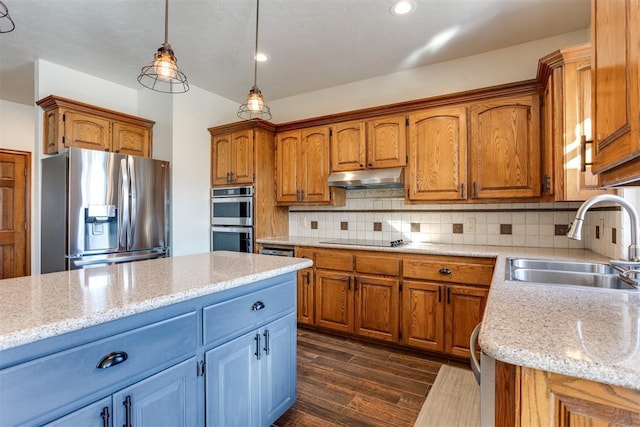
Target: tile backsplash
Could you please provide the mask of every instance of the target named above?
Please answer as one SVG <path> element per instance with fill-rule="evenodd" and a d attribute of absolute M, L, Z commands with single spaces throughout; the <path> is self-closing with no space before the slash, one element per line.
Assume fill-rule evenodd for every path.
<path fill-rule="evenodd" d="M 473 204 L 442 204 L 408 205 L 404 203 L 403 190 L 347 190 L 346 206 L 340 207 L 291 207 L 289 211 L 289 231 L 290 235 L 320 238 L 349 238 L 391 240 L 402 239 L 413 241 L 436 243 L 567 248 L 586 248 L 613 259 L 626 258 L 630 241 L 628 216 L 615 206 L 598 206 L 587 213 L 583 229 L 583 239 L 579 241 L 570 240 L 565 235 L 568 226 L 582 202 Z M 640 188 L 621 189 L 621 195 L 640 208 Z"/>
<path fill-rule="evenodd" d="M 347 190 L 346 206 L 340 207 L 291 207 L 289 213 L 289 231 L 291 235 L 319 238 L 347 238 L 393 240 L 402 238 L 406 240 L 435 243 L 449 243 L 512 246 L 525 246 L 567 248 L 584 248 L 584 241 L 573 241 L 562 235 L 557 235 L 556 230 L 565 228 L 573 218 L 580 202 L 566 203 L 460 204 L 405 205 L 402 189 L 396 190 Z"/>

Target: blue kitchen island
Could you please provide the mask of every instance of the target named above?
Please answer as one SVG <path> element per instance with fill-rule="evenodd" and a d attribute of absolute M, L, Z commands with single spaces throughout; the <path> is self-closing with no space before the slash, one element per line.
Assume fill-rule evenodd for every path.
<path fill-rule="evenodd" d="M 4 280 L 0 281 L 0 426 L 26 425 L 223 426 L 229 425 L 268 426 L 294 404 L 296 381 L 296 271 L 311 266 L 311 260 L 221 251 Z"/>

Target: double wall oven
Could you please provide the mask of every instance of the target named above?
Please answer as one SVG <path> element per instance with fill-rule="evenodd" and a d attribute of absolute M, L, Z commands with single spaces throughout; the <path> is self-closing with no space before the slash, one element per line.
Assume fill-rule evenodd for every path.
<path fill-rule="evenodd" d="M 241 186 L 237 187 L 211 188 L 211 251 L 224 250 L 240 252 L 253 252 L 254 203 L 254 188 L 250 186 Z"/>

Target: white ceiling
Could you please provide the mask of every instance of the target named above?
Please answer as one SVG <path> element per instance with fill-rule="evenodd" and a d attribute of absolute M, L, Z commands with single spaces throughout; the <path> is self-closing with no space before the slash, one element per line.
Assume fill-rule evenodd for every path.
<path fill-rule="evenodd" d="M 589 27 L 590 0 L 416 0 L 417 8 L 413 14 L 399 18 L 388 13 L 392 0 L 262 0 L 260 4 L 259 48 L 270 55 L 270 60 L 258 66 L 258 84 L 267 101 L 466 56 Z M 29 104 L 34 102 L 33 77 L 33 61 L 39 58 L 134 88 L 141 88 L 136 79 L 142 66 L 148 64 L 164 38 L 164 0 L 3 0 L 17 27 L 12 33 L 0 34 L 0 99 Z M 253 82 L 253 58 L 255 30 L 255 0 L 170 0 L 169 5 L 169 41 L 190 84 L 241 103 Z"/>

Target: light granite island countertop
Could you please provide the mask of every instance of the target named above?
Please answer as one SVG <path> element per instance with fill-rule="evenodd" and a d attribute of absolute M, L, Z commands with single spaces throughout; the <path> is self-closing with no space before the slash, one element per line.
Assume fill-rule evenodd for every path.
<path fill-rule="evenodd" d="M 128 263 L 109 266 L 0 280 L 0 351 L 9 349 L 41 340 L 199 297 L 227 290 L 305 268 L 313 264 L 309 260 L 220 251 Z"/>
<path fill-rule="evenodd" d="M 479 339 L 483 352 L 497 360 L 512 364 L 586 379 L 640 391 L 640 291 L 609 290 L 565 285 L 553 285 L 506 280 L 506 258 L 524 256 L 534 258 L 601 261 L 608 262 L 608 259 L 589 250 L 548 248 L 510 247 L 451 244 L 411 243 L 397 247 L 378 247 L 328 244 L 320 243 L 317 238 L 284 236 L 256 240 L 259 244 L 268 245 L 313 246 L 311 247 L 457 256 L 495 257 L 496 263 Z"/>

